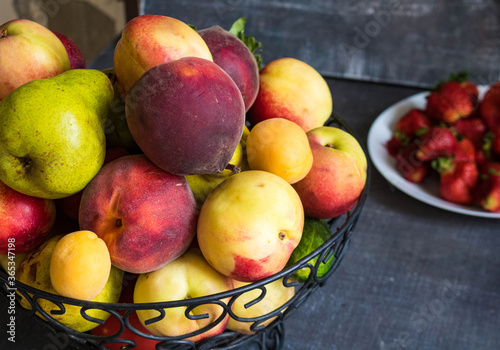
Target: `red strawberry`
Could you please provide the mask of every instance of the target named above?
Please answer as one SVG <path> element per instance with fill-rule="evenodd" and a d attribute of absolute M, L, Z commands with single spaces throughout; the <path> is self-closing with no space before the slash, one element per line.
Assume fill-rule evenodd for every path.
<path fill-rule="evenodd" d="M 474 201 L 474 188 L 478 182 L 479 172 L 475 163 L 473 162 L 463 162 L 461 163 L 453 162 L 448 169 L 440 173 L 439 193 L 442 198 L 453 203 L 464 204 L 472 204 Z"/>
<path fill-rule="evenodd" d="M 387 141 L 386 146 L 388 152 L 391 156 L 395 157 L 399 151 L 405 147 L 404 143 L 401 140 L 398 136 L 394 135 Z"/>
<path fill-rule="evenodd" d="M 466 91 L 472 100 L 473 102 L 477 103 L 479 94 L 478 87 L 477 85 L 469 81 L 465 81 L 460 83 L 461 85 Z"/>
<path fill-rule="evenodd" d="M 426 133 L 431 128 L 431 121 L 421 109 L 412 109 L 402 116 L 398 121 L 394 132 L 391 138 L 387 143 L 386 146 L 390 155 L 395 156 L 398 152 L 398 151 L 407 146 L 416 138 Z"/>
<path fill-rule="evenodd" d="M 401 117 L 398 121 L 396 125 L 396 131 L 407 136 L 411 139 L 418 137 L 426 133 L 430 129 L 431 125 L 431 121 L 424 111 L 419 109 L 412 109 Z"/>
<path fill-rule="evenodd" d="M 416 154 L 416 158 L 422 161 L 429 161 L 441 157 L 450 157 L 454 155 L 457 148 L 457 140 L 451 130 L 445 127 L 437 126 L 433 126 L 430 130 L 419 139 L 416 141 L 419 146 Z"/>
<path fill-rule="evenodd" d="M 457 142 L 457 148 L 455 153 L 452 159 L 456 162 L 475 162 L 476 160 L 476 150 L 473 143 L 469 139 L 465 138 L 463 138 L 463 139 Z"/>
<path fill-rule="evenodd" d="M 474 110 L 474 104 L 468 92 L 460 83 L 453 81 L 449 81 L 440 85 L 438 89 L 434 91 L 427 97 L 426 114 L 430 117 L 439 121 L 442 121 L 448 124 L 453 124 L 462 118 L 469 116 Z"/>
<path fill-rule="evenodd" d="M 476 188 L 476 199 L 479 205 L 485 210 L 491 212 L 500 212 L 500 163 L 491 162 L 485 164 L 481 167 L 480 180 Z"/>
<path fill-rule="evenodd" d="M 430 163 L 419 160 L 416 156 L 419 147 L 417 143 L 413 142 L 408 146 L 402 149 L 397 153 L 396 158 L 396 167 L 398 171 L 406 180 L 411 182 L 416 183 L 422 182 L 430 171 Z"/>
<path fill-rule="evenodd" d="M 490 87 L 485 94 L 480 104 L 479 109 L 480 115 L 489 130 L 494 132 L 500 128 L 500 82 L 497 82 Z"/>
<path fill-rule="evenodd" d="M 474 145 L 477 149 L 481 149 L 483 145 L 483 139 L 487 130 L 486 124 L 484 122 L 481 118 L 467 118 L 457 121 L 453 126 L 459 135 L 470 140 Z"/>
<path fill-rule="evenodd" d="M 491 150 L 497 154 L 500 154 L 500 129 L 497 129 L 496 131 L 492 133 L 493 135 L 492 139 Z"/>

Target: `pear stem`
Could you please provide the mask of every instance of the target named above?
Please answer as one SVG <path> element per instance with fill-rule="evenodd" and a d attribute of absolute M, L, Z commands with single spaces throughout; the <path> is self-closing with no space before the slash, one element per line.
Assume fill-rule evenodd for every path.
<path fill-rule="evenodd" d="M 0 38 L 7 37 L 8 35 L 7 30 L 5 29 L 1 31 L 1 35 Z"/>

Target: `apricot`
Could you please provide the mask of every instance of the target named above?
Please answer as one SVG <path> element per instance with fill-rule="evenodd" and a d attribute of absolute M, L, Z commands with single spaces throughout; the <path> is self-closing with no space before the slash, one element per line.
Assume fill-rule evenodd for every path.
<path fill-rule="evenodd" d="M 247 140 L 247 157 L 249 166 L 253 170 L 261 170 L 269 172 L 279 176 L 291 184 L 298 182 L 307 175 L 312 166 L 313 160 L 312 152 L 308 140 L 307 135 L 301 127 L 295 123 L 282 118 L 272 118 L 259 123 L 251 130 Z"/>
<path fill-rule="evenodd" d="M 102 291 L 109 277 L 111 269 L 111 259 L 107 248 L 105 242 L 94 233 L 90 231 L 83 230 L 70 233 L 61 238 L 55 247 L 51 257 L 50 266 L 50 278 L 52 286 L 60 295 L 72 298 L 87 300 L 92 300 Z"/>

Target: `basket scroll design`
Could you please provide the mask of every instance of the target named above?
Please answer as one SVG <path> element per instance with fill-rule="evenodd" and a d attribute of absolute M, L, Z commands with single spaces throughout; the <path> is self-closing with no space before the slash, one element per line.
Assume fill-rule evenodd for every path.
<path fill-rule="evenodd" d="M 48 325 L 54 332 L 64 334 L 69 337 L 77 348 L 86 349 L 107 349 L 105 344 L 116 342 L 125 344 L 121 349 L 138 349 L 135 341 L 121 337 L 125 328 L 142 337 L 159 341 L 155 349 L 195 350 L 252 348 L 261 349 L 279 349 L 283 346 L 284 334 L 283 321 L 302 305 L 315 290 L 323 285 L 338 267 L 347 251 L 351 237 L 367 197 L 370 179 L 370 169 L 368 169 L 366 186 L 357 204 L 345 215 L 328 221 L 332 235 L 325 243 L 290 267 L 265 279 L 225 292 L 191 299 L 145 304 L 103 303 L 73 299 L 59 296 L 36 289 L 16 281 L 18 300 L 22 299 L 25 307 L 29 302 L 32 314 L 36 313 L 45 319 L 32 315 Z M 147 321 L 149 323 L 160 321 L 165 317 L 165 309 L 181 307 L 185 307 L 185 317 L 190 320 L 200 319 L 209 316 L 206 314 L 194 315 L 190 312 L 199 305 L 216 304 L 223 310 L 222 314 L 215 320 L 204 328 L 191 333 L 176 337 L 162 337 L 144 333 L 133 327 L 129 319 L 131 314 L 138 310 L 158 310 L 158 316 Z M 271 283 L 282 278 L 285 287 L 295 288 L 294 296 L 284 304 L 267 314 L 252 318 L 244 318 L 234 313 L 232 309 L 233 303 L 244 294 L 250 291 L 258 291 L 258 297 L 246 304 L 248 307 L 261 301 L 267 293 L 267 286 Z M 119 321 L 120 329 L 114 334 L 107 336 L 98 336 L 73 330 L 59 322 L 54 316 L 65 314 L 66 305 L 74 305 L 81 308 L 80 313 L 84 319 L 101 324 L 106 321 L 88 315 L 88 310 L 102 310 Z M 185 339 L 201 334 L 221 323 L 228 314 L 237 321 L 248 323 L 254 334 L 244 334 L 227 330 L 196 343 Z M 338 116 L 334 116 L 325 124 L 342 128 L 354 135 L 351 129 Z M 311 270 L 308 279 L 301 284 L 292 278 L 295 272 L 303 268 Z M 327 273 L 319 277 L 317 271 L 322 262 L 326 262 L 333 256 L 333 265 Z M 39 303 L 44 299 L 56 304 L 57 308 L 47 313 Z M 8 291 L 8 275 L 1 270 L 0 279 L 3 290 Z M 314 265 L 308 262 L 315 257 L 319 257 Z M 123 283 L 127 283 L 127 274 Z"/>

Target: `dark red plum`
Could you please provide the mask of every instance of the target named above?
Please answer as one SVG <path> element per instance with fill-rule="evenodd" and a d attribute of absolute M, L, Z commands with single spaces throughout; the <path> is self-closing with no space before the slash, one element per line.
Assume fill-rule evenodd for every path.
<path fill-rule="evenodd" d="M 173 174 L 180 175 L 209 174 L 222 171 L 228 164 L 242 136 L 245 120 L 245 108 L 243 98 L 236 84 L 224 70 L 210 60 L 194 57 L 187 57 L 161 64 L 148 70 L 130 89 L 125 100 L 125 110 L 128 127 L 134 140 L 147 157 L 160 168 Z"/>
<path fill-rule="evenodd" d="M 218 26 L 213 26 L 199 31 L 199 35 L 204 39 L 213 57 L 213 61 L 225 71 L 235 82 L 242 94 L 246 111 L 251 107 L 255 100 L 259 89 L 259 71 L 257 63 L 253 54 L 247 46 L 237 37 L 228 31 Z"/>

